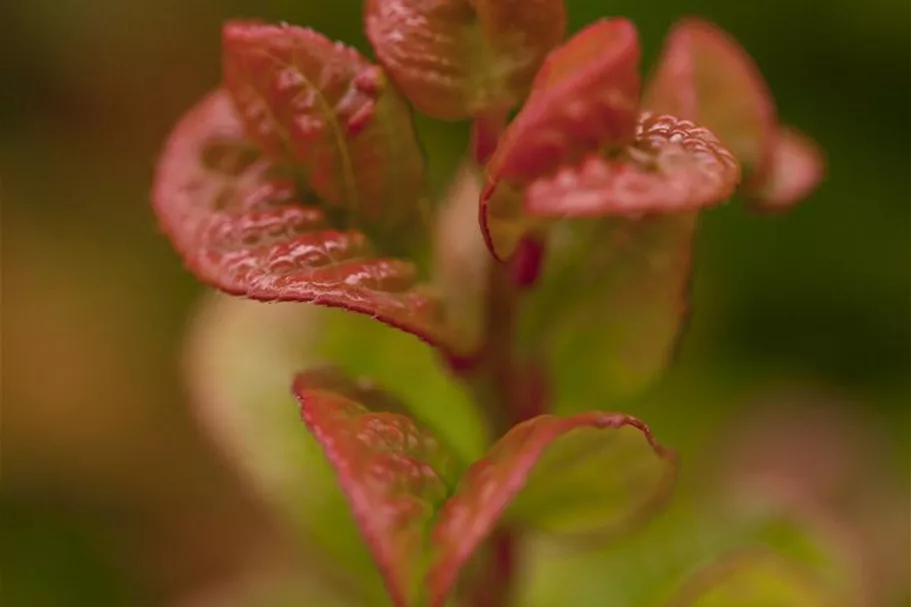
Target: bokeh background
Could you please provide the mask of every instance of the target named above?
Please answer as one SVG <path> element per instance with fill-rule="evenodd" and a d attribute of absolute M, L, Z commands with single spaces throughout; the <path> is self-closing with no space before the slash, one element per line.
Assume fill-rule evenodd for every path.
<path fill-rule="evenodd" d="M 229 464 L 190 415 L 187 393 L 177 369 L 191 307 L 205 291 L 185 271 L 156 226 L 148 201 L 152 169 L 160 145 L 180 113 L 219 81 L 219 27 L 224 18 L 243 16 L 307 24 L 368 51 L 360 26 L 360 1 L 212 0 L 16 0 L 0 3 L 0 198 L 2 202 L 2 489 L 0 493 L 0 559 L 3 606 L 159 605 L 234 574 L 265 546 L 281 545 L 281 532 L 245 490 Z M 827 151 L 828 179 L 811 199 L 785 216 L 757 217 L 732 204 L 706 214 L 699 244 L 694 316 L 679 364 L 659 386 L 627 408 L 645 416 L 664 440 L 686 452 L 722 437 L 750 414 L 773 429 L 779 419 L 765 411 L 787 412 L 809 399 L 822 419 L 837 409 L 841 425 L 826 456 L 836 471 L 864 445 L 873 444 L 885 454 L 871 469 L 894 482 L 900 499 L 907 499 L 911 377 L 911 230 L 909 4 L 902 0 L 804 0 L 652 2 L 568 0 L 571 31 L 601 15 L 627 15 L 639 23 L 647 65 L 671 22 L 684 13 L 704 14 L 735 34 L 751 52 L 771 84 L 782 118 L 813 135 Z M 468 138 L 465 124 L 441 124 L 422 118 L 418 124 L 430 155 L 433 187 L 441 192 Z M 884 530 L 877 541 L 890 543 L 907 575 L 906 529 Z"/>

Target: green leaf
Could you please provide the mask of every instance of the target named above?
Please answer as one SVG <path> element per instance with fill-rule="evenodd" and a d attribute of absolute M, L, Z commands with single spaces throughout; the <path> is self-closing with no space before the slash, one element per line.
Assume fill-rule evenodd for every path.
<path fill-rule="evenodd" d="M 526 94 L 531 81 L 548 51 L 562 39 L 566 25 L 564 0 L 445 0 L 430 2 L 419 0 L 368 0 L 365 5 L 365 29 L 377 57 L 403 92 L 419 110 L 434 117 L 444 119 L 496 116 L 516 105 Z"/>
<path fill-rule="evenodd" d="M 547 244 L 547 256 L 535 289 L 528 294 L 520 318 L 520 348 L 548 361 L 557 387 L 555 400 L 573 411 L 596 406 L 608 408 L 642 390 L 662 374 L 674 354 L 687 318 L 693 243 L 697 220 L 695 212 L 635 219 L 604 219 L 592 222 L 564 221 L 552 226 Z"/>
<path fill-rule="evenodd" d="M 838 598 L 828 586 L 811 571 L 765 550 L 740 550 L 721 556 L 718 560 L 705 566 L 695 573 L 683 586 L 675 600 L 671 602 L 671 607 L 764 607 L 773 605 L 777 607 L 847 607 L 849 603 L 843 598 Z"/>

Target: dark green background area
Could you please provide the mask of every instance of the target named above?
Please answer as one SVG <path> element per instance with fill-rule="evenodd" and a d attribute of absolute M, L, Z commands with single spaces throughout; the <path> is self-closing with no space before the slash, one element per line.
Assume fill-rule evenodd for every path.
<path fill-rule="evenodd" d="M 155 603 L 157 592 L 170 592 L 231 569 L 224 554 L 239 550 L 265 528 L 236 528 L 235 522 L 256 520 L 256 508 L 237 496 L 236 482 L 190 420 L 175 361 L 189 309 L 201 291 L 157 232 L 148 201 L 151 172 L 159 146 L 179 114 L 219 81 L 219 26 L 225 18 L 244 16 L 306 24 L 368 51 L 360 29 L 360 2 L 165 0 L 149 1 L 15 0 L 0 7 L 0 196 L 3 212 L 3 486 L 0 506 L 4 605 L 102 605 Z M 718 385 L 736 385 L 738 396 L 781 382 L 809 382 L 854 405 L 892 438 L 907 479 L 911 357 L 911 73 L 909 66 L 909 4 L 901 0 L 804 0 L 653 2 L 568 0 L 571 31 L 600 16 L 625 15 L 640 27 L 646 67 L 657 54 L 666 28 L 682 14 L 701 14 L 735 34 L 757 61 L 774 92 L 781 117 L 815 137 L 827 152 L 829 173 L 819 191 L 787 215 L 758 217 L 733 204 L 706 213 L 699 245 L 694 318 L 680 362 L 657 395 L 680 383 L 689 387 L 669 396 L 673 409 L 648 408 L 649 421 L 672 442 L 694 440 L 744 402 L 701 398 Z M 466 125 L 419 119 L 435 191 L 441 192 L 467 138 Z M 135 573 L 168 570 L 161 564 L 208 528 L 220 541 L 192 551 L 189 565 L 175 573 Z M 123 564 L 124 545 L 144 554 Z"/>

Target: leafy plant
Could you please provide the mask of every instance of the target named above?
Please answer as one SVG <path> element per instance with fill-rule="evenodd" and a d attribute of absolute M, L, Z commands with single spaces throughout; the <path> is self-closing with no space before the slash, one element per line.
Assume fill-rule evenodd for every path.
<path fill-rule="evenodd" d="M 677 459 L 638 418 L 598 410 L 640 390 L 661 373 L 673 353 L 686 317 L 692 248 L 700 211 L 736 195 L 758 210 L 786 209 L 809 193 L 822 176 L 822 155 L 808 139 L 776 121 L 772 100 L 754 64 L 734 40 L 709 23 L 690 18 L 673 27 L 658 65 L 641 91 L 638 32 L 623 18 L 603 19 L 565 40 L 566 12 L 561 0 L 367 0 L 363 23 L 380 65 L 310 29 L 248 21 L 230 21 L 223 28 L 223 82 L 178 122 L 159 160 L 152 199 L 160 224 L 189 269 L 203 282 L 230 294 L 263 301 L 304 302 L 358 313 L 415 336 L 436 350 L 440 366 L 466 390 L 486 421 L 487 453 L 472 463 L 445 435 L 445 410 L 434 425 L 412 417 L 407 401 L 335 366 L 297 372 L 292 384 L 304 422 L 329 462 L 395 605 L 504 605 L 516 594 L 517 560 L 525 541 L 537 535 L 605 541 L 631 529 L 666 502 L 676 474 Z M 423 158 L 408 102 L 434 119 L 472 120 L 472 145 L 447 200 L 439 205 L 426 194 Z M 386 356 L 366 329 L 354 335 L 372 358 Z M 585 363 L 566 370 L 560 363 L 570 351 L 586 351 Z M 709 588 L 704 572 L 691 587 Z M 593 400 L 579 403 L 574 385 Z"/>

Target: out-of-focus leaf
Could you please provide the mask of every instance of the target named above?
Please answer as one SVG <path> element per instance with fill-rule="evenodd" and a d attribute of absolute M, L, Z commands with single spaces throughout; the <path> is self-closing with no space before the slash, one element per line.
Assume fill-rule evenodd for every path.
<path fill-rule="evenodd" d="M 683 586 L 678 596 L 670 603 L 674 607 L 764 607 L 773 605 L 777 607 L 847 607 L 848 603 L 838 597 L 810 570 L 806 570 L 797 563 L 791 562 L 765 550 L 744 550 L 724 555 L 695 573 Z"/>
<path fill-rule="evenodd" d="M 427 534 L 437 510 L 448 496 L 458 470 L 457 462 L 436 439 L 404 415 L 366 409 L 363 399 L 367 397 L 377 405 L 375 396 L 356 388 L 345 389 L 343 394 L 334 389 L 334 380 L 326 390 L 325 377 L 302 373 L 295 379 L 294 390 L 300 403 L 303 419 L 323 449 L 326 457 L 335 470 L 363 534 L 383 575 L 390 594 L 398 606 L 412 605 L 419 596 Z M 347 397 L 358 393 L 361 398 L 357 400 Z"/>
<path fill-rule="evenodd" d="M 764 179 L 772 165 L 776 120 L 774 105 L 766 84 L 752 59 L 736 40 L 713 24 L 697 18 L 688 18 L 675 25 L 669 34 L 656 70 L 650 78 L 643 96 L 643 107 L 648 110 L 670 114 L 695 121 L 709 128 L 731 149 L 743 166 L 745 184 Z"/>
<path fill-rule="evenodd" d="M 562 39 L 567 24 L 563 0 L 445 0 L 430 2 L 422 0 L 367 0 L 365 7 L 365 29 L 377 57 L 403 92 L 420 111 L 440 119 L 459 119 L 500 113 L 516 105 L 526 94 L 533 78 L 547 52 Z"/>
<path fill-rule="evenodd" d="M 807 197 L 821 182 L 825 167 L 825 160 L 821 149 L 812 140 L 791 128 L 785 127 L 779 131 L 773 155 L 772 167 L 768 177 L 755 192 L 748 193 L 753 208 L 765 211 L 773 211 L 787 209 Z"/>
<path fill-rule="evenodd" d="M 571 221 L 556 223 L 550 231 L 544 268 L 535 290 L 528 295 L 521 316 L 521 348 L 549 361 L 557 388 L 557 402 L 577 410 L 596 406 L 613 407 L 617 398 L 628 397 L 644 388 L 664 370 L 675 350 L 688 314 L 688 299 L 696 221 L 695 212 L 635 219 L 605 219 L 594 222 Z M 582 402 L 570 394 L 576 386 L 583 386 L 587 398 Z"/>
<path fill-rule="evenodd" d="M 592 152 L 573 165 L 567 165 L 528 184 L 523 193 L 511 184 L 489 180 L 482 194 L 482 224 L 488 244 L 499 259 L 511 255 L 525 231 L 549 218 L 610 216 L 634 218 L 649 214 L 679 214 L 724 201 L 733 193 L 740 176 L 739 166 L 733 155 L 706 129 L 672 116 L 645 113 L 639 119 L 635 138 L 630 144 L 608 156 Z"/>
<path fill-rule="evenodd" d="M 272 156 L 302 169 L 310 187 L 326 205 L 346 211 L 348 224 L 385 239 L 402 238 L 402 232 L 422 228 L 417 207 L 423 203 L 423 160 L 408 107 L 386 81 L 383 71 L 369 63 L 355 50 L 331 41 L 313 30 L 286 25 L 274 25 L 245 21 L 231 21 L 223 29 L 224 83 L 234 100 L 248 136 Z"/>
<path fill-rule="evenodd" d="M 458 337 L 458 351 L 475 352 L 480 345 L 483 337 L 488 273 L 492 261 L 478 226 L 478 199 L 480 192 L 480 176 L 475 168 L 466 162 L 459 170 L 438 212 L 434 240 L 434 278 L 439 287 L 447 315 L 451 319 L 453 334 Z"/>
<path fill-rule="evenodd" d="M 524 523 L 557 529 L 580 523 L 590 527 L 620 523 L 653 502 L 654 496 L 666 489 L 667 470 L 672 469 L 673 455 L 655 441 L 647 427 L 638 420 L 621 414 L 587 413 L 568 418 L 547 415 L 531 419 L 516 426 L 494 445 L 488 454 L 469 468 L 440 513 L 433 531 L 433 542 L 436 553 L 428 575 L 428 588 L 432 605 L 441 605 L 454 583 L 460 570 L 481 542 L 490 534 L 505 510 L 506 522 L 510 521 L 510 502 L 516 509 L 516 518 Z M 592 489 L 573 483 L 569 487 L 553 476 L 567 472 L 562 467 L 571 463 L 587 467 L 597 461 L 601 466 L 601 474 L 610 477 L 599 489 Z M 619 440 L 615 435 L 626 427 L 634 430 L 642 449 L 632 458 L 624 448 L 613 449 L 626 443 L 627 436 Z M 623 487 L 627 481 L 633 481 L 631 486 Z M 598 483 L 597 476 L 589 482 Z"/>
<path fill-rule="evenodd" d="M 434 345 L 446 347 L 447 335 L 438 298 L 419 284 L 416 264 L 403 259 L 378 256 L 363 232 L 335 225 L 327 209 L 307 197 L 306 191 L 280 167 L 263 157 L 245 136 L 228 94 L 218 91 L 205 98 L 180 121 L 167 143 L 157 167 L 153 201 L 161 226 L 189 268 L 203 281 L 229 293 L 261 300 L 304 301 L 366 314 L 415 335 Z"/>
<path fill-rule="evenodd" d="M 370 555 L 361 542 L 343 496 L 314 439 L 300 430 L 299 410 L 288 388 L 293 375 L 303 366 L 320 365 L 319 341 L 328 317 L 345 313 L 289 303 L 266 304 L 213 293 L 203 301 L 189 331 L 185 354 L 185 373 L 195 418 L 257 498 L 287 530 L 298 551 L 308 562 L 306 579 L 314 592 L 320 588 L 331 594 L 341 585 L 361 602 L 375 604 L 386 596 Z"/>

